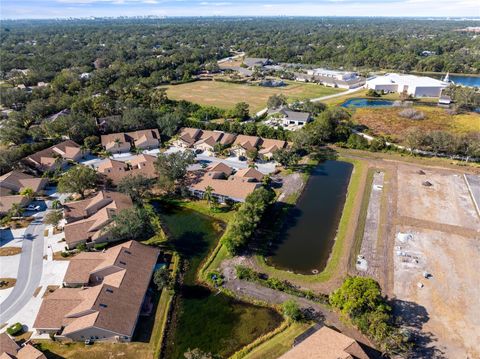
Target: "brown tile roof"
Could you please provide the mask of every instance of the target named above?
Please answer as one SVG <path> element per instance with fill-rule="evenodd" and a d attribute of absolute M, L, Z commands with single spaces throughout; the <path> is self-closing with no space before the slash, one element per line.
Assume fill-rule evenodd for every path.
<path fill-rule="evenodd" d="M 1 333 L 0 336 L 0 353 L 5 353 L 12 356 L 16 355 L 17 352 L 20 347 L 17 344 L 7 333 Z"/>
<path fill-rule="evenodd" d="M 233 144 L 234 147 L 239 146 L 245 149 L 246 150 L 250 150 L 259 146 L 261 140 L 260 137 L 255 136 L 239 135 L 238 135 L 235 140 Z"/>
<path fill-rule="evenodd" d="M 75 160 L 76 157 L 81 154 L 81 150 L 78 144 L 71 140 L 67 140 L 43 150 L 37 152 L 31 155 L 26 157 L 26 160 L 29 161 L 38 167 L 47 168 L 47 169 L 53 166 L 55 162 L 56 155 L 60 155 L 64 160 Z"/>
<path fill-rule="evenodd" d="M 369 359 L 369 357 L 355 340 L 343 334 L 324 326 L 279 358 L 280 359 L 352 359 L 356 358 L 361 359 Z"/>
<path fill-rule="evenodd" d="M 13 206 L 14 204 L 18 204 L 22 207 L 26 206 L 29 202 L 30 201 L 27 197 L 20 195 L 4 195 L 3 192 L 0 198 L 0 213 L 5 213 L 9 211 Z"/>
<path fill-rule="evenodd" d="M 225 146 L 231 145 L 235 140 L 237 136 L 234 134 L 228 133 L 224 133 L 224 134 L 220 140 L 220 143 Z"/>
<path fill-rule="evenodd" d="M 251 193 L 262 184 L 251 182 L 242 178 L 231 176 L 227 179 L 219 179 L 209 176 L 207 172 L 204 176 L 199 179 L 198 182 L 191 184 L 190 189 L 194 190 L 205 191 L 205 188 L 209 186 L 213 188 L 213 193 L 218 195 L 225 196 L 238 201 L 242 201 Z"/>
<path fill-rule="evenodd" d="M 101 135 L 101 142 L 104 147 L 108 150 L 113 149 L 116 147 L 123 148 L 127 150 L 129 149 L 132 143 L 139 147 L 146 146 L 144 145 L 158 146 L 160 142 L 160 135 L 158 129 L 144 129 L 146 130 L 141 130 L 129 132 L 122 132 L 105 135 Z M 119 139 L 120 143 L 115 143 L 115 139 Z"/>
<path fill-rule="evenodd" d="M 150 155 L 142 154 L 134 157 L 130 160 L 126 162 L 119 161 L 110 159 L 103 162 L 98 166 L 97 171 L 111 179 L 114 184 L 118 184 L 122 179 L 128 176 L 140 174 L 148 178 L 155 178 L 157 175 L 155 169 L 155 165 L 156 157 Z"/>
<path fill-rule="evenodd" d="M 234 176 L 236 177 L 245 178 L 249 178 L 255 180 L 259 182 L 262 181 L 262 180 L 264 176 L 261 172 L 254 168 L 248 167 L 249 168 L 242 169 L 237 171 Z"/>
<path fill-rule="evenodd" d="M 179 133 L 179 139 L 185 142 L 190 145 L 193 145 L 198 139 L 199 141 L 202 132 L 200 129 L 194 128 L 182 128 Z"/>
<path fill-rule="evenodd" d="M 260 146 L 261 148 L 262 149 L 258 152 L 261 154 L 268 154 L 273 153 L 278 150 L 286 147 L 287 146 L 287 142 L 282 140 L 270 139 L 263 139 L 262 137 L 262 141 Z"/>
<path fill-rule="evenodd" d="M 92 332 L 97 328 L 110 331 L 116 335 L 132 336 L 146 291 L 149 285 L 153 269 L 159 253 L 159 249 L 143 245 L 133 240 L 108 249 L 106 252 L 96 253 L 95 257 L 103 260 L 96 268 L 91 270 L 89 274 L 95 277 L 96 273 L 101 274 L 103 270 L 108 270 L 102 283 L 86 289 L 61 288 L 46 297 L 43 302 L 34 325 L 35 328 L 49 328 L 45 325 L 61 324 L 65 326 L 62 334 L 66 336 L 84 329 L 92 328 Z M 84 272 L 72 273 L 69 265 L 67 273 L 76 283 L 84 277 Z M 71 260 L 80 262 L 93 259 L 90 256 L 76 257 Z M 50 313 L 52 306 L 57 306 L 61 309 L 55 314 Z M 55 319 L 47 319 L 51 314 Z"/>
<path fill-rule="evenodd" d="M 66 244 L 73 245 L 83 241 L 90 239 L 94 241 L 105 234 L 104 230 L 111 222 L 113 215 L 124 209 L 131 208 L 133 204 L 129 196 L 123 194 L 118 192 L 105 191 L 101 191 L 96 195 L 89 199 L 76 202 L 70 202 L 65 204 L 65 216 L 68 223 L 64 226 Z"/>
<path fill-rule="evenodd" d="M 36 349 L 33 345 L 29 344 L 27 344 L 21 348 L 18 352 L 16 358 L 19 359 L 47 359 L 47 358 L 40 350 Z"/>
<path fill-rule="evenodd" d="M 102 135 L 101 136 L 101 140 L 102 146 L 103 146 L 108 150 L 114 149 L 116 148 L 120 148 L 128 150 L 130 149 L 130 140 L 127 136 L 126 133 L 112 133 L 114 134 Z"/>
<path fill-rule="evenodd" d="M 208 169 L 209 172 L 219 172 L 225 175 L 225 177 L 229 177 L 233 172 L 233 168 L 232 168 L 224 163 L 225 162 L 218 162 L 218 163 L 211 165 Z"/>
<path fill-rule="evenodd" d="M 86 284 L 89 282 L 90 274 L 91 272 L 105 261 L 104 253 L 98 252 L 81 252 L 74 257 L 70 260 L 69 265 L 64 278 L 64 282 L 67 284 Z"/>
<path fill-rule="evenodd" d="M 48 179 L 34 177 L 19 171 L 12 171 L 0 177 L 0 187 L 7 188 L 13 190 L 17 192 L 25 188 L 31 188 L 33 191 L 37 192 L 41 190 L 45 187 L 48 182 Z"/>

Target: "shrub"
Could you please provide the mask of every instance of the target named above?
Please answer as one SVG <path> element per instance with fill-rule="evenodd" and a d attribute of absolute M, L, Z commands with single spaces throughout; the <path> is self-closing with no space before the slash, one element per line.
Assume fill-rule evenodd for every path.
<path fill-rule="evenodd" d="M 282 305 L 282 311 L 285 316 L 293 320 L 294 321 L 298 321 L 302 320 L 303 316 L 301 311 L 297 303 L 293 300 L 286 300 Z"/>
<path fill-rule="evenodd" d="M 9 335 L 15 336 L 21 334 L 23 331 L 23 327 L 21 323 L 18 322 L 14 324 L 7 328 L 7 330 L 6 330 Z"/>
<path fill-rule="evenodd" d="M 208 273 L 208 278 L 211 283 L 215 286 L 218 287 L 222 286 L 224 283 L 224 276 L 218 271 L 212 271 Z"/>
<path fill-rule="evenodd" d="M 399 116 L 401 116 L 401 117 L 413 120 L 422 120 L 425 118 L 425 114 L 424 113 L 413 108 L 407 108 L 399 112 Z"/>
<path fill-rule="evenodd" d="M 77 245 L 76 248 L 78 251 L 82 252 L 87 250 L 87 247 L 85 243 L 81 243 Z"/>
<path fill-rule="evenodd" d="M 242 280 L 253 281 L 255 281 L 258 277 L 257 278 L 257 273 L 251 269 L 250 268 L 239 265 L 237 265 L 236 268 L 236 273 L 238 278 Z"/>
<path fill-rule="evenodd" d="M 95 250 L 100 250 L 98 251 L 105 249 L 107 247 L 108 243 L 98 243 L 100 244 L 95 244 L 94 247 Z"/>
<path fill-rule="evenodd" d="M 61 254 L 62 257 L 65 258 L 70 256 L 70 253 L 66 251 L 62 251 Z"/>

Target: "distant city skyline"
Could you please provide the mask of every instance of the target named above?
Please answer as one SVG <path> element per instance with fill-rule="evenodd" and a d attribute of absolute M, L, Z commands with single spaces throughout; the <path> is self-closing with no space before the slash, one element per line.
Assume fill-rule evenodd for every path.
<path fill-rule="evenodd" d="M 480 17 L 480 0 L 343 0 L 296 1 L 292 0 L 215 0 L 211 1 L 201 0 L 20 0 L 0 0 L 0 15 L 2 19 L 38 19 L 78 17 L 157 16 L 329 16 L 374 16 L 397 17 Z"/>

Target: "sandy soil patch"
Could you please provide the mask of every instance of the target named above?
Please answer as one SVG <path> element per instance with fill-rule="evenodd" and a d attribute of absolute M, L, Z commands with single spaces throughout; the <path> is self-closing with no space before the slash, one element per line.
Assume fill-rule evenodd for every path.
<path fill-rule="evenodd" d="M 477 268 L 471 263 L 480 263 L 480 236 L 473 238 L 432 230 L 400 226 L 397 231 L 412 234 L 414 239 L 401 242 L 397 237 L 394 257 L 395 275 L 394 289 L 400 306 L 400 312 L 410 326 L 423 331 L 420 342 L 422 353 L 432 358 L 444 356 L 448 358 L 480 358 L 480 352 L 480 308 L 477 301 L 480 296 L 480 278 Z M 429 279 L 424 278 L 424 271 L 432 274 Z M 419 287 L 420 282 L 424 287 Z"/>
<path fill-rule="evenodd" d="M 480 220 L 477 214 L 471 197 L 464 179 L 462 175 L 449 171 L 434 170 L 412 166 L 404 166 L 402 165 L 398 167 L 398 215 L 405 216 L 426 221 L 452 225 L 476 230 L 480 229 Z M 421 185 L 425 180 L 433 184 L 429 187 Z M 425 174 L 423 175 L 418 173 L 421 169 Z"/>
<path fill-rule="evenodd" d="M 0 248 L 0 256 L 11 256 L 16 255 L 21 253 L 21 248 L 17 247 L 4 247 Z"/>

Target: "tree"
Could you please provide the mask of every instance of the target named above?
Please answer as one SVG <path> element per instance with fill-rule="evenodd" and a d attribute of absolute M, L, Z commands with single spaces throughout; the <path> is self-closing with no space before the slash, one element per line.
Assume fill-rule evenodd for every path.
<path fill-rule="evenodd" d="M 188 166 L 194 163 L 195 156 L 192 152 L 188 151 L 183 152 L 179 151 L 171 154 L 159 154 L 159 155 L 155 163 L 155 168 L 158 175 L 158 184 L 160 188 L 168 192 L 172 191 L 175 187 L 177 183 L 182 181 L 186 175 Z"/>
<path fill-rule="evenodd" d="M 137 175 L 132 175 L 124 177 L 117 185 L 118 191 L 123 193 L 129 195 L 134 202 L 140 203 L 142 199 L 149 191 L 152 185 L 152 180 L 148 178 L 141 174 L 135 174 Z"/>
<path fill-rule="evenodd" d="M 267 105 L 268 109 L 277 109 L 283 106 L 286 106 L 287 104 L 287 99 L 285 95 L 281 94 L 277 95 L 276 93 L 268 98 Z"/>
<path fill-rule="evenodd" d="M 206 201 L 210 204 L 213 198 L 213 188 L 211 186 L 207 186 L 205 189 L 203 197 Z"/>
<path fill-rule="evenodd" d="M 113 225 L 106 229 L 110 230 L 113 237 L 119 240 L 124 240 L 128 239 L 139 240 L 151 237 L 154 233 L 153 226 L 152 226 L 148 212 L 143 208 L 137 207 L 133 207 L 122 210 L 113 216 Z"/>
<path fill-rule="evenodd" d="M 252 148 L 252 149 L 246 151 L 246 155 L 248 159 L 252 162 L 253 162 L 257 159 L 258 155 L 258 150 L 256 148 Z"/>
<path fill-rule="evenodd" d="M 404 141 L 407 148 L 410 152 L 411 153 L 413 153 L 422 146 L 423 143 L 425 138 L 425 134 L 417 128 L 408 128 L 404 136 Z"/>
<path fill-rule="evenodd" d="M 89 136 L 84 139 L 84 145 L 90 150 L 94 150 L 100 143 L 100 139 L 98 136 L 92 135 L 93 136 Z"/>
<path fill-rule="evenodd" d="M 285 167 L 291 167 L 296 166 L 300 158 L 296 152 L 296 151 L 289 149 L 279 149 L 273 153 L 273 159 L 280 164 Z"/>
<path fill-rule="evenodd" d="M 174 136 L 183 123 L 183 117 L 181 113 L 177 111 L 178 112 L 168 112 L 158 117 L 157 121 L 157 125 L 162 135 L 170 137 Z"/>
<path fill-rule="evenodd" d="M 235 118 L 242 120 L 246 120 L 250 118 L 249 111 L 249 106 L 247 103 L 243 102 L 238 102 L 234 107 L 229 113 L 230 117 Z"/>
<path fill-rule="evenodd" d="M 81 165 L 77 165 L 70 169 L 61 176 L 58 182 L 58 191 L 61 193 L 78 193 L 82 199 L 85 198 L 85 192 L 89 189 L 95 188 L 98 177 L 97 172 L 93 169 L 89 167 Z"/>
<path fill-rule="evenodd" d="M 13 203 L 9 211 L 9 214 L 13 217 L 20 217 L 25 210 L 24 209 L 21 205 L 17 203 Z"/>
<path fill-rule="evenodd" d="M 153 277 L 153 281 L 156 285 L 159 291 L 160 291 L 164 288 L 171 288 L 173 280 L 169 270 L 167 267 L 163 267 L 156 270 Z"/>
<path fill-rule="evenodd" d="M 298 321 L 302 320 L 303 316 L 301 311 L 296 301 L 292 300 L 286 300 L 282 305 L 282 311 L 285 316 L 294 321 Z"/>
<path fill-rule="evenodd" d="M 35 192 L 32 188 L 26 187 L 20 190 L 20 195 L 24 196 L 30 199 L 33 199 L 35 196 Z"/>
<path fill-rule="evenodd" d="M 53 199 L 51 206 L 53 209 L 57 209 L 61 208 L 62 204 L 61 204 L 60 200 L 56 199 L 54 201 Z"/>
<path fill-rule="evenodd" d="M 52 225 L 56 228 L 57 228 L 59 223 L 63 218 L 63 211 L 61 210 L 55 210 L 53 211 L 49 211 L 46 215 L 44 219 L 44 223 L 47 224 Z"/>

